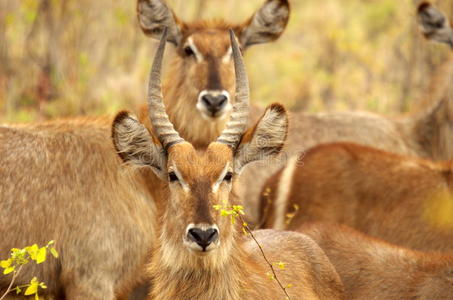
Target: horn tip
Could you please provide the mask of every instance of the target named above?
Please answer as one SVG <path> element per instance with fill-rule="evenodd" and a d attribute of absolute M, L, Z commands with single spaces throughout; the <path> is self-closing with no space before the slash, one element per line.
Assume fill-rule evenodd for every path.
<path fill-rule="evenodd" d="M 229 29 L 230 39 L 232 43 L 236 41 L 236 36 L 233 29 L 231 28 Z"/>
<path fill-rule="evenodd" d="M 424 11 L 433 5 L 431 3 L 427 1 L 424 1 L 422 2 L 418 5 L 417 12 L 420 13 Z"/>
<path fill-rule="evenodd" d="M 162 39 L 165 39 L 166 40 L 168 33 L 168 28 L 167 26 L 163 26 L 162 35 Z"/>
<path fill-rule="evenodd" d="M 276 102 L 271 104 L 270 104 L 267 109 L 272 110 L 279 114 L 285 114 L 287 113 L 286 108 L 281 104 Z"/>

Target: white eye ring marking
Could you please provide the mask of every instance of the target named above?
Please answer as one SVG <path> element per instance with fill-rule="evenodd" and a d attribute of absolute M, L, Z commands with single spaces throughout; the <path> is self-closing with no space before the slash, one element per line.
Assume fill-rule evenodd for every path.
<path fill-rule="evenodd" d="M 227 51 L 225 55 L 222 58 L 222 63 L 226 64 L 230 62 L 232 57 L 232 50 L 231 46 L 230 46 Z"/>
<path fill-rule="evenodd" d="M 221 183 L 222 183 L 224 178 L 228 171 L 230 171 L 229 168 L 230 163 L 228 162 L 225 166 L 216 182 L 214 183 L 212 187 L 212 191 L 213 193 L 217 193 Z"/>
<path fill-rule="evenodd" d="M 179 171 L 175 165 L 173 165 L 168 171 L 168 173 L 174 172 L 177 177 L 178 177 L 178 181 L 179 183 L 182 187 L 185 192 L 189 192 L 190 191 L 190 187 L 184 179 L 182 175 Z"/>
<path fill-rule="evenodd" d="M 203 56 L 198 50 L 194 42 L 193 41 L 192 37 L 188 37 L 187 42 L 187 43 L 191 48 L 195 55 L 197 62 L 202 62 L 204 58 Z"/>

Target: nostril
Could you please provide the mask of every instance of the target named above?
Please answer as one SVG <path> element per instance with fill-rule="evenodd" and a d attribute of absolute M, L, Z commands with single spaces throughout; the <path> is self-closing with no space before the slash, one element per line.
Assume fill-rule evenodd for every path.
<path fill-rule="evenodd" d="M 226 103 L 228 99 L 225 95 L 221 95 L 217 97 L 217 105 L 219 108 L 224 106 Z"/>
<path fill-rule="evenodd" d="M 215 95 L 209 93 L 202 96 L 201 99 L 202 103 L 204 104 L 208 111 L 212 113 L 216 113 L 222 109 L 228 102 L 228 98 L 227 96 L 223 94 L 219 94 Z"/>
<path fill-rule="evenodd" d="M 205 250 L 210 244 L 218 239 L 218 230 L 214 228 L 210 228 L 206 230 L 204 230 L 197 228 L 192 228 L 188 230 L 188 234 L 187 235 L 188 239 L 196 243 L 200 246 Z"/>
<path fill-rule="evenodd" d="M 201 240 L 201 236 L 199 234 L 200 230 L 196 228 L 193 228 L 188 231 L 188 236 L 189 240 L 191 240 L 197 243 Z"/>
<path fill-rule="evenodd" d="M 209 235 L 207 240 L 209 244 L 210 243 L 211 243 L 217 240 L 218 236 L 218 232 L 217 229 L 208 229 Z"/>
<path fill-rule="evenodd" d="M 212 96 L 211 96 L 208 94 L 201 96 L 201 99 L 206 106 L 208 107 L 212 106 L 212 102 L 213 102 Z"/>

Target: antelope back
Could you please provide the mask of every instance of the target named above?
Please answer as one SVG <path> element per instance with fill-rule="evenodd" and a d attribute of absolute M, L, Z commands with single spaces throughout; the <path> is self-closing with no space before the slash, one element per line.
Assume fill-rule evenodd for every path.
<path fill-rule="evenodd" d="M 307 223 L 298 228 L 298 231 L 311 237 L 324 251 L 338 272 L 345 287 L 346 299 L 356 300 L 361 299 L 392 299 L 407 300 L 411 299 L 422 300 L 453 300 L 453 258 L 452 253 L 446 254 L 420 252 L 393 245 L 381 240 L 373 238 L 346 226 L 324 223 Z"/>
<path fill-rule="evenodd" d="M 363 232 L 398 245 L 420 250 L 433 250 L 444 251 L 453 250 L 453 224 L 451 217 L 453 195 L 450 190 L 453 185 L 451 163 L 439 163 L 412 157 L 403 156 L 355 144 L 335 143 L 322 145 L 311 149 L 300 160 L 293 160 L 267 181 L 261 200 L 264 226 L 268 228 L 296 230 L 302 223 L 313 221 L 321 221 L 345 224 Z"/>

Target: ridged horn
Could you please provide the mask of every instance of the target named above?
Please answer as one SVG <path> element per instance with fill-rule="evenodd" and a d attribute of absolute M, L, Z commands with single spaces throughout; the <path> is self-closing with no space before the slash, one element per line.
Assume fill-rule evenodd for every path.
<path fill-rule="evenodd" d="M 236 93 L 235 97 L 236 101 L 233 107 L 232 112 L 224 130 L 216 142 L 224 143 L 235 149 L 237 146 L 246 128 L 249 114 L 249 88 L 248 79 L 242 57 L 234 32 L 230 28 L 230 37 L 234 62 L 236 83 Z"/>
<path fill-rule="evenodd" d="M 167 38 L 167 27 L 165 27 L 163 31 L 161 39 L 155 55 L 149 78 L 148 91 L 148 98 L 149 114 L 150 120 L 158 139 L 162 144 L 165 150 L 178 143 L 184 142 L 184 140 L 174 128 L 173 124 L 171 123 L 165 110 L 161 88 L 161 73 L 163 57 Z"/>

